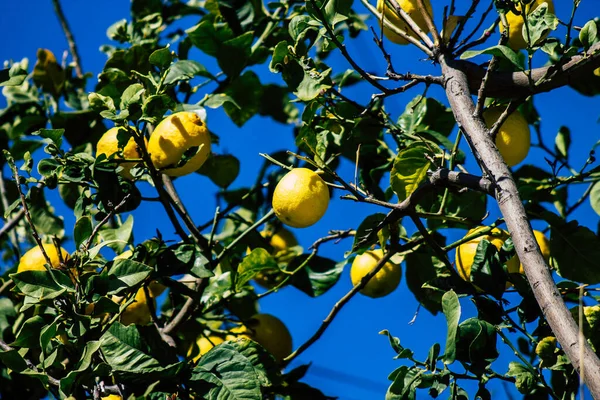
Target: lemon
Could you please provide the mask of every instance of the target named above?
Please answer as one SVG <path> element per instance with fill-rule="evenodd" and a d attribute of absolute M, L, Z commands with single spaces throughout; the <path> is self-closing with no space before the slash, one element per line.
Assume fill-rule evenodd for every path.
<path fill-rule="evenodd" d="M 286 174 L 279 182 L 274 191 L 272 204 L 276 215 L 281 221 L 287 225 L 298 228 L 303 228 L 311 226 L 321 219 L 328 207 L 329 201 L 329 191 L 323 179 L 313 171 L 305 168 L 295 168 Z"/>
<path fill-rule="evenodd" d="M 598 77 L 600 77 L 600 67 L 598 68 L 596 68 L 593 72 L 594 75 Z"/>
<path fill-rule="evenodd" d="M 152 320 L 150 308 L 148 304 L 148 299 L 143 288 L 140 288 L 136 293 L 134 302 L 127 307 L 120 317 L 121 323 L 125 325 L 135 324 L 138 325 L 148 325 Z M 154 298 L 150 298 L 156 305 Z"/>
<path fill-rule="evenodd" d="M 196 343 L 199 349 L 199 353 L 193 357 L 193 361 L 196 362 L 200 359 L 201 356 L 205 354 L 214 347 L 224 342 L 223 338 L 216 336 L 209 336 L 208 338 L 201 336 Z M 193 353 L 193 344 L 189 350 L 187 356 L 191 357 Z"/>
<path fill-rule="evenodd" d="M 110 129 L 101 137 L 96 146 L 96 152 L 97 156 L 104 154 L 107 158 L 114 154 L 114 159 L 137 159 L 141 158 L 137 145 L 133 137 L 130 137 L 126 144 L 122 149 L 123 158 L 119 153 L 119 147 L 118 134 L 128 132 L 124 127 L 114 127 Z M 123 167 L 119 174 L 127 179 L 132 180 L 133 177 L 130 171 L 136 164 L 136 162 L 130 162 L 128 163 L 120 163 L 119 166 Z"/>
<path fill-rule="evenodd" d="M 280 256 L 285 256 L 285 254 L 290 248 L 298 245 L 297 239 L 292 232 L 284 228 L 281 228 L 269 237 L 269 233 L 265 231 L 261 231 L 261 235 L 269 240 L 269 243 L 273 249 L 272 255 L 276 258 Z M 285 274 L 278 269 L 276 270 L 262 270 L 255 275 L 254 279 L 262 288 L 270 289 L 276 286 L 285 279 Z"/>
<path fill-rule="evenodd" d="M 119 395 L 110 394 L 110 395 L 100 398 L 103 400 L 122 400 L 122 397 Z"/>
<path fill-rule="evenodd" d="M 242 337 L 253 340 L 257 342 L 274 356 L 276 360 L 281 361 L 291 353 L 293 349 L 292 344 L 292 339 L 289 331 L 282 321 L 270 314 L 256 314 L 242 326 L 231 329 L 231 332 L 235 335 L 228 335 L 226 339 L 231 340 Z"/>
<path fill-rule="evenodd" d="M 31 271 L 45 271 L 46 269 L 44 266 L 47 262 L 39 246 L 36 246 L 25 253 L 21 258 L 16 272 Z M 51 267 L 56 269 L 60 267 L 60 259 L 66 262 L 69 258 L 69 253 L 64 249 L 60 247 L 60 258 L 56 246 L 53 244 L 43 244 L 44 251 L 50 259 L 51 263 Z"/>
<path fill-rule="evenodd" d="M 385 15 L 383 17 L 393 25 L 406 32 L 408 36 L 412 37 L 420 41 L 419 37 L 395 11 L 392 7 L 385 4 L 385 0 L 378 0 L 377 5 L 377 10 Z M 416 0 L 398 0 L 398 3 L 402 10 L 406 12 L 425 33 L 429 33 L 429 29 L 427 25 Z M 408 41 L 384 25 L 383 30 L 384 35 L 391 41 L 396 44 L 405 45 L 409 43 Z M 433 16 L 432 8 L 429 0 L 424 0 L 424 4 L 430 16 Z"/>
<path fill-rule="evenodd" d="M 457 248 L 455 256 L 455 262 L 458 274 L 465 281 L 470 282 L 471 268 L 472 267 L 477 250 L 478 244 L 484 239 L 488 241 L 492 244 L 499 250 L 510 235 L 501 229 L 495 228 L 491 231 L 484 235 L 474 238 L 467 242 L 462 244 Z M 509 273 L 515 273 L 519 271 L 520 262 L 517 256 L 515 255 L 506 264 Z M 465 237 L 470 236 L 484 229 L 484 227 L 478 227 L 468 231 Z M 510 282 L 506 284 L 510 287 Z"/>
<path fill-rule="evenodd" d="M 518 50 L 526 48 L 528 45 L 527 36 L 523 36 L 524 16 L 521 10 L 521 5 L 517 3 L 516 8 L 520 13 L 519 16 L 511 11 L 505 14 L 509 30 L 509 36 L 507 44 L 510 47 L 514 50 Z M 554 13 L 554 5 L 552 0 L 535 0 L 525 6 L 525 15 L 529 15 L 535 11 L 538 7 L 544 3 L 548 3 L 548 12 Z M 502 23 L 500 23 L 500 31 L 502 32 L 504 28 Z M 548 34 L 547 34 L 539 40 L 543 40 Z M 535 43 L 531 44 L 535 46 Z"/>
<path fill-rule="evenodd" d="M 550 257 L 550 241 L 541 231 L 533 230 L 534 236 L 540 248 L 542 255 L 548 264 Z M 519 272 L 524 275 L 524 269 L 522 263 L 520 266 Z"/>
<path fill-rule="evenodd" d="M 211 150 L 211 140 L 209 131 L 199 115 L 193 112 L 186 112 L 172 114 L 159 123 L 149 139 L 148 148 L 154 166 L 168 175 L 177 177 L 193 173 L 201 167 L 207 159 Z M 184 162 L 182 166 L 176 166 Z"/>
<path fill-rule="evenodd" d="M 548 336 L 539 341 L 536 347 L 535 352 L 540 358 L 541 360 L 546 361 L 551 361 L 556 358 L 557 341 L 556 337 Z"/>
<path fill-rule="evenodd" d="M 498 149 L 508 166 L 512 167 L 523 161 L 526 157 L 529 151 L 531 144 L 530 131 L 528 123 L 519 111 L 515 111 L 510 115 L 501 126 L 496 137 L 496 145 Z M 502 106 L 497 106 L 486 109 L 482 116 L 490 129 L 499 118 L 506 108 Z"/>
<path fill-rule="evenodd" d="M 400 266 L 388 261 L 369 281 L 360 293 L 369 297 L 374 298 L 382 297 L 387 295 L 394 291 L 398 286 L 401 280 L 402 271 Z M 350 275 L 352 283 L 355 287 L 361 280 L 361 279 L 371 271 L 383 256 L 383 252 L 380 248 L 375 250 L 367 251 L 361 255 L 358 255 L 354 260 L 351 267 Z"/>

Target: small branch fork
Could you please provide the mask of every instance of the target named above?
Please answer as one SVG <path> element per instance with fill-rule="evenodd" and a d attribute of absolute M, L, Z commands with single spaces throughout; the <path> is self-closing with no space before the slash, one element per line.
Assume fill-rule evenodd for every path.
<path fill-rule="evenodd" d="M 81 65 L 81 60 L 75 41 L 74 37 L 72 33 L 68 24 L 61 5 L 59 0 L 52 0 L 56 14 L 66 37 L 73 60 L 74 68 L 76 74 L 78 78 L 83 78 L 83 73 Z"/>

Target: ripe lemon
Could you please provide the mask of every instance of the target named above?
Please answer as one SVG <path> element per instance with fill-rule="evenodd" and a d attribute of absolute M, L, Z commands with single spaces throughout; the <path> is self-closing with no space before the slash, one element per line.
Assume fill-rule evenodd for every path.
<path fill-rule="evenodd" d="M 463 280 L 470 282 L 471 268 L 473 264 L 479 242 L 484 239 L 488 241 L 492 244 L 499 250 L 510 235 L 502 229 L 494 228 L 491 232 L 473 239 L 467 242 L 462 244 L 456 249 L 455 262 L 458 273 Z M 509 273 L 515 273 L 519 271 L 520 262 L 517 256 L 515 255 L 506 264 Z M 468 231 L 465 237 L 476 233 L 485 227 L 478 227 Z M 509 282 L 506 286 L 510 286 Z"/>
<path fill-rule="evenodd" d="M 150 137 L 148 145 L 148 151 L 155 167 L 170 176 L 183 176 L 194 172 L 202 166 L 209 156 L 211 149 L 211 140 L 209 131 L 199 115 L 193 112 L 185 112 L 172 114 L 159 123 Z"/>
<path fill-rule="evenodd" d="M 104 397 L 102 397 L 102 400 L 122 400 L 122 397 L 120 395 L 116 395 L 112 394 Z"/>
<path fill-rule="evenodd" d="M 150 308 L 148 304 L 148 299 L 143 288 L 140 288 L 136 293 L 134 302 L 127 307 L 120 317 L 121 323 L 125 325 L 135 324 L 138 325 L 148 325 L 152 320 Z M 156 301 L 151 296 L 150 300 L 153 301 L 156 309 Z"/>
<path fill-rule="evenodd" d="M 600 77 L 600 67 L 598 68 L 596 68 L 593 72 L 594 75 L 598 77 Z"/>
<path fill-rule="evenodd" d="M 536 240 L 543 256 L 547 264 L 550 258 L 550 241 L 541 231 L 533 230 L 533 233 Z M 524 275 L 524 269 L 522 263 L 520 266 L 519 272 Z"/>
<path fill-rule="evenodd" d="M 402 30 L 406 32 L 408 36 L 412 37 L 420 41 L 419 37 L 400 16 L 396 14 L 395 10 L 391 7 L 385 4 L 385 0 L 378 0 L 377 5 L 377 10 L 384 14 L 384 18 L 392 24 Z M 425 33 L 429 33 L 429 29 L 427 25 L 416 0 L 398 0 L 398 3 L 402 10 L 406 12 Z M 384 25 L 383 30 L 384 35 L 391 41 L 396 44 L 405 45 L 409 43 L 408 41 Z M 424 4 L 430 16 L 433 16 L 432 8 L 429 0 L 424 0 Z"/>
<path fill-rule="evenodd" d="M 274 191 L 272 203 L 275 213 L 280 220 L 287 225 L 298 228 L 303 228 L 311 226 L 321 219 L 328 207 L 329 201 L 329 191 L 323 179 L 313 171 L 305 168 L 295 168 L 286 174 L 279 182 Z"/>
<path fill-rule="evenodd" d="M 207 339 L 204 335 L 198 338 L 196 343 L 199 349 L 199 353 L 193 357 L 193 361 L 196 362 L 200 359 L 201 356 L 205 354 L 214 347 L 224 342 L 223 338 L 216 336 L 209 336 Z M 193 352 L 193 345 L 191 345 L 187 355 L 188 357 L 192 356 Z"/>
<path fill-rule="evenodd" d="M 388 261 L 369 281 L 360 293 L 369 297 L 374 298 L 382 297 L 388 295 L 396 289 L 401 281 L 402 271 L 400 266 Z M 351 267 L 350 275 L 352 283 L 355 287 L 359 283 L 364 276 L 371 271 L 383 256 L 383 252 L 380 248 L 375 250 L 367 251 L 361 255 L 357 256 L 354 260 Z"/>
<path fill-rule="evenodd" d="M 509 30 L 509 38 L 507 44 L 510 47 L 514 50 L 519 50 L 527 47 L 527 36 L 523 36 L 524 16 L 521 10 L 521 5 L 519 4 L 515 7 L 521 13 L 518 15 L 511 11 L 506 14 L 506 18 Z M 541 5 L 544 3 L 548 3 L 548 12 L 554 13 L 554 5 L 552 0 L 535 0 L 525 6 L 525 15 L 529 15 L 537 9 Z M 502 32 L 504 28 L 502 23 L 500 23 L 500 31 Z M 547 34 L 543 37 L 539 39 L 543 40 L 547 37 Z M 531 44 L 535 46 L 535 43 Z"/>
<path fill-rule="evenodd" d="M 282 321 L 270 314 L 256 314 L 242 326 L 231 329 L 231 332 L 235 335 L 228 335 L 226 340 L 235 340 L 236 338 L 243 337 L 253 340 L 257 342 L 274 356 L 276 360 L 281 361 L 291 353 L 293 349 L 292 344 L 292 339 L 289 331 Z"/>
<path fill-rule="evenodd" d="M 497 134 L 495 143 L 498 149 L 508 166 L 512 167 L 523 161 L 526 157 L 529 151 L 531 144 L 530 131 L 528 123 L 519 111 L 515 111 L 510 115 L 501 126 Z M 484 111 L 483 117 L 489 129 L 491 128 L 504 111 L 504 106 L 495 106 Z"/>
<path fill-rule="evenodd" d="M 46 260 L 39 246 L 36 246 L 25 253 L 21 258 L 16 272 L 31 271 L 45 271 Z M 60 257 L 55 245 L 53 244 L 43 244 L 44 251 L 50 259 L 52 268 L 60 268 L 60 259 L 66 262 L 69 258 L 69 253 L 64 249 L 60 247 Z"/>
<path fill-rule="evenodd" d="M 116 159 L 137 159 L 141 158 L 137 145 L 133 137 L 130 138 L 122 149 L 122 153 L 123 157 L 120 156 L 119 151 L 119 144 L 117 136 L 121 132 L 126 132 L 126 129 L 122 127 L 115 127 L 108 130 L 99 140 L 96 147 L 96 152 L 97 156 L 103 154 L 109 157 L 114 154 Z M 123 168 L 120 172 L 120 175 L 127 179 L 132 180 L 133 177 L 130 171 L 134 165 L 135 166 L 136 162 L 131 162 L 129 163 L 122 163 L 118 164 Z"/>
<path fill-rule="evenodd" d="M 273 249 L 272 255 L 276 258 L 280 257 L 284 257 L 290 248 L 298 245 L 297 239 L 292 232 L 284 228 L 280 228 L 278 231 L 271 235 L 265 231 L 260 232 L 262 236 L 268 239 L 269 243 Z M 270 289 L 276 286 L 285 279 L 285 275 L 278 269 L 276 270 L 263 270 L 255 275 L 254 279 L 262 288 Z"/>

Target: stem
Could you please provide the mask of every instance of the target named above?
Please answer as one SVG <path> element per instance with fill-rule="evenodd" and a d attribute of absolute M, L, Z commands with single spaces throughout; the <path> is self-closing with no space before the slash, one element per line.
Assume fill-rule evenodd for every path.
<path fill-rule="evenodd" d="M 59 0 L 51 0 L 54 6 L 55 12 L 58 18 L 68 43 L 73 60 L 74 68 L 76 74 L 78 78 L 82 78 L 83 74 L 81 64 L 81 60 L 77 48 L 74 37 L 67 22 L 66 18 L 63 12 L 62 7 Z"/>

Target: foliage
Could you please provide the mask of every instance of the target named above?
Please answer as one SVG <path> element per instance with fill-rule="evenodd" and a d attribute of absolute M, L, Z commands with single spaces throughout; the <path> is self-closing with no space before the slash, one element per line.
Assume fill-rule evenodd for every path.
<path fill-rule="evenodd" d="M 38 398 L 46 396 L 86 398 L 118 394 L 124 398 L 291 399 L 327 399 L 323 393 L 301 381 L 309 365 L 285 372 L 283 367 L 320 337 L 337 313 L 389 259 L 403 264 L 408 288 L 427 311 L 444 314 L 448 325 L 444 347 L 435 342 L 422 360 L 390 333 L 383 330 L 402 365 L 390 374 L 386 399 L 414 399 L 421 390 L 434 397 L 468 398 L 461 382 L 477 381 L 479 398 L 492 398 L 486 384 L 494 379 L 508 382 L 528 398 L 573 398 L 579 383 L 562 347 L 556 345 L 541 358 L 534 351 L 543 339 L 553 335 L 524 274 L 508 272 L 505 264 L 516 252 L 510 239 L 498 250 L 484 239 L 477 248 L 470 282 L 460 279 L 448 254 L 471 237 L 449 242 L 452 230 L 486 225 L 479 237 L 504 221 L 486 222 L 489 190 L 479 184 L 490 177 L 469 175 L 464 164 L 469 156 L 459 148 L 462 134 L 446 101 L 418 94 L 398 117 L 390 114 L 385 106 L 387 99 L 414 86 L 440 84 L 443 78 L 397 73 L 376 31 L 377 44 L 389 66 L 385 77 L 375 77 L 351 58 L 344 44 L 379 23 L 353 0 L 214 1 L 131 1 L 131 19 L 116 22 L 106 30 L 111 43 L 101 47 L 107 58 L 103 70 L 79 75 L 76 64 L 61 65 L 50 50 L 39 49 L 33 68 L 28 59 L 7 63 L 0 76 L 7 107 L 0 111 L 0 144 L 4 152 L 1 194 L 5 221 L 0 243 L 5 264 L 0 284 L 0 396 Z M 207 176 L 218 189 L 223 206 L 203 226 L 192 220 L 170 181 L 153 166 L 145 143 L 155 126 L 172 112 L 193 111 L 207 118 L 219 107 L 240 128 L 258 114 L 295 128 L 296 150 L 267 155 L 253 187 L 228 189 L 240 173 L 240 161 L 232 154 L 213 154 L 196 173 Z M 522 165 L 513 172 L 530 218 L 545 221 L 550 238 L 552 267 L 565 301 L 578 301 L 580 285 L 598 285 L 598 234 L 569 218 L 582 203 L 600 211 L 600 172 L 592 150 L 582 158 L 570 151 L 572 133 L 564 126 L 557 134 L 554 148 L 537 143 L 547 154 L 548 165 Z M 280 363 L 264 347 L 242 334 L 241 324 L 251 328 L 258 301 L 288 284 L 310 297 L 322 296 L 333 287 L 354 257 L 377 245 L 386 251 L 384 259 L 335 306 L 319 332 Z M 332 231 L 305 250 L 298 246 L 277 250 L 258 229 L 278 230 L 282 223 L 274 219 L 270 204 L 275 186 L 290 166 L 314 169 L 344 199 L 381 207 L 351 231 Z M 453 1 L 450 15 L 459 25 L 433 46 L 444 55 L 471 66 L 470 59 L 506 73 L 532 70 L 533 54 L 557 66 L 599 44 L 598 21 L 590 20 L 575 36 L 571 30 L 564 39 L 553 36 L 559 21 L 545 6 L 526 16 L 529 44 L 526 57 L 505 45 L 502 38 L 495 45 L 466 32 L 468 20 L 484 13 L 476 7 L 456 10 Z M 77 249 L 56 268 L 17 272 L 21 253 L 44 242 L 58 245 L 72 239 Z M 158 200 L 179 236 L 177 242 L 165 240 L 160 232 L 141 240 L 132 234 L 141 203 Z M 539 117 L 531 97 L 514 99 L 488 98 L 487 103 L 518 110 L 539 133 Z M 94 147 L 104 132 L 111 126 L 122 126 L 117 154 L 96 156 Z M 318 255 L 322 243 L 354 239 L 344 259 L 334 260 Z M 144 293 L 149 323 L 126 324 L 122 316 L 137 302 Z M 226 339 L 193 362 L 191 355 L 198 337 L 214 335 Z M 128 178 L 122 172 L 123 147 L 132 137 L 140 154 Z M 576 78 L 568 82 L 588 96 L 600 93 L 600 77 L 589 73 L 583 86 Z M 49 201 L 50 193 L 72 210 L 77 222 L 70 227 Z M 367 105 L 352 98 L 352 88 L 367 82 L 376 90 Z M 502 340 L 515 355 L 506 372 L 495 370 Z M 587 309 L 585 334 L 596 350 L 596 309 Z M 524 1 L 495 1 L 494 20 Z M 356 181 L 337 174 L 342 159 L 356 165 Z M 574 201 L 567 196 L 567 187 L 582 182 L 589 186 L 581 198 Z M 156 190 L 156 198 L 143 197 L 137 185 L 146 181 Z M 339 71 L 332 54 L 342 54 L 353 68 Z M 466 316 L 460 299 L 471 299 L 478 315 Z M 519 298 L 518 305 L 508 309 L 504 295 L 509 291 Z M 597 304 L 593 286 L 584 291 L 586 304 Z M 197 23 L 182 30 L 173 24 L 183 17 Z M 273 278 L 262 292 L 256 284 L 268 273 Z M 277 78 L 271 84 L 261 77 L 269 71 Z M 550 73 L 535 85 L 550 84 L 553 78 Z M 215 70 L 197 61 L 214 59 Z M 169 295 L 156 301 L 163 286 Z M 212 141 L 218 142 L 218 132 L 211 132 Z M 435 62 L 438 53 L 425 54 Z"/>

